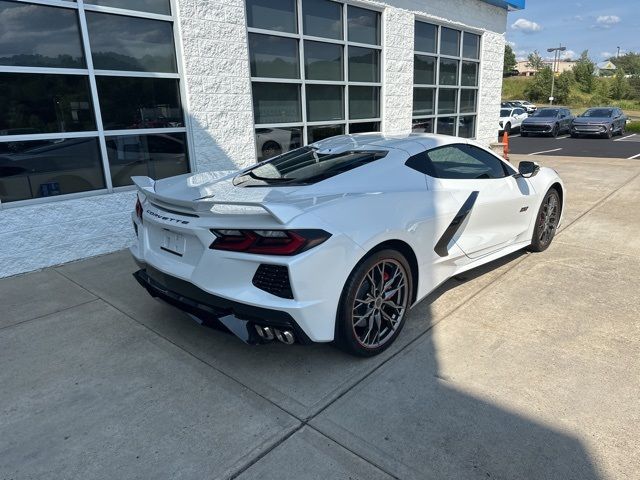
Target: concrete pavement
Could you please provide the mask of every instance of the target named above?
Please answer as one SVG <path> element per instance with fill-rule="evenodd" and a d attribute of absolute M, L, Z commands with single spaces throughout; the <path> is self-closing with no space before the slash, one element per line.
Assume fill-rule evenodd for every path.
<path fill-rule="evenodd" d="M 503 260 L 451 280 L 414 308 L 398 342 L 380 357 L 366 360 L 349 357 L 327 345 L 247 347 L 229 335 L 200 327 L 183 314 L 150 298 L 130 277 L 135 268 L 126 251 L 0 281 L 0 479 L 43 478 L 262 478 L 605 479 L 640 478 L 640 446 L 638 442 L 640 374 L 640 163 L 627 160 L 537 157 L 537 161 L 556 168 L 568 184 L 568 202 L 564 224 L 549 251 L 539 254 L 516 253 Z"/>

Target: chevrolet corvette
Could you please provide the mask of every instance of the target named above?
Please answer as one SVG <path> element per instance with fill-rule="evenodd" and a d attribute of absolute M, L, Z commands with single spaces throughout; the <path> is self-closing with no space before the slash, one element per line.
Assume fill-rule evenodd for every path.
<path fill-rule="evenodd" d="M 249 344 L 279 341 L 285 344 L 331 342 L 351 354 L 370 357 L 388 348 L 400 334 L 410 309 L 447 279 L 521 249 L 541 252 L 550 245 L 562 218 L 566 188 L 555 170 L 524 161 L 516 168 L 486 148 L 468 139 L 427 134 L 396 136 L 361 134 L 337 136 L 293 150 L 239 171 L 193 173 L 155 181 L 147 177 L 133 177 L 138 196 L 132 218 L 137 240 L 130 250 L 140 269 L 133 275 L 149 293 L 185 311 L 200 322 L 225 328 Z"/>

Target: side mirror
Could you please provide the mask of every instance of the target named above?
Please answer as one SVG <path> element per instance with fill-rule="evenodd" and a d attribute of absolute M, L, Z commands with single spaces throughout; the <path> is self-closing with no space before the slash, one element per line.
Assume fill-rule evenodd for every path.
<path fill-rule="evenodd" d="M 540 171 L 540 166 L 536 162 L 526 161 L 521 161 L 518 166 L 518 173 L 514 176 L 517 178 L 521 177 L 525 178 L 529 178 L 534 176 Z"/>

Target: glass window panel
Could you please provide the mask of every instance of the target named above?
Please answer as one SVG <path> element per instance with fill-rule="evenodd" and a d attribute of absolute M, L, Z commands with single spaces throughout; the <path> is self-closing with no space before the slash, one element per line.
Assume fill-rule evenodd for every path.
<path fill-rule="evenodd" d="M 297 24 L 295 0 L 246 0 L 247 16 L 247 22 L 249 27 L 265 29 L 284 32 L 297 33 Z"/>
<path fill-rule="evenodd" d="M 84 3 L 109 7 L 119 8 L 153 13 L 158 14 L 171 15 L 170 0 L 85 0 Z"/>
<path fill-rule="evenodd" d="M 302 4 L 303 14 L 303 24 L 304 34 L 313 36 L 337 39 L 343 39 L 342 14 L 342 4 L 327 0 L 303 0 Z"/>
<path fill-rule="evenodd" d="M 185 133 L 167 133 L 165 134 L 106 136 L 106 143 L 113 187 L 132 185 L 131 176 L 148 176 L 154 179 L 164 178 L 189 172 Z"/>
<path fill-rule="evenodd" d="M 438 134 L 455 136 L 455 133 L 457 117 L 439 117 L 437 120 L 437 132 Z"/>
<path fill-rule="evenodd" d="M 457 85 L 458 81 L 458 71 L 459 61 L 451 59 L 444 58 L 440 58 L 439 85 Z"/>
<path fill-rule="evenodd" d="M 172 26 L 171 22 L 92 12 L 86 12 L 86 16 L 91 46 L 93 62 L 96 69 L 160 72 L 177 72 Z"/>
<path fill-rule="evenodd" d="M 451 29 L 450 28 L 442 27 L 441 30 L 441 46 L 440 53 L 443 55 L 460 56 L 460 31 Z"/>
<path fill-rule="evenodd" d="M 434 107 L 435 89 L 431 88 L 414 88 L 413 111 L 413 115 L 417 116 L 422 115 L 434 115 Z"/>
<path fill-rule="evenodd" d="M 380 122 L 362 122 L 358 123 L 349 123 L 349 133 L 352 134 L 361 133 L 376 132 L 380 132 Z"/>
<path fill-rule="evenodd" d="M 304 45 L 305 63 L 305 74 L 307 79 L 318 80 L 343 80 L 343 46 L 329 43 L 310 41 L 305 41 Z"/>
<path fill-rule="evenodd" d="M 462 89 L 460 99 L 460 113 L 472 113 L 476 111 L 477 94 L 477 90 L 471 89 Z"/>
<path fill-rule="evenodd" d="M 435 85 L 436 59 L 437 58 L 428 56 L 420 55 L 415 54 L 414 57 L 414 84 L 428 84 Z"/>
<path fill-rule="evenodd" d="M 253 82 L 253 95 L 254 117 L 256 124 L 282 123 L 291 122 L 301 122 L 300 84 L 288 84 L 266 83 Z"/>
<path fill-rule="evenodd" d="M 412 132 L 417 133 L 434 133 L 434 118 L 428 118 L 426 119 L 414 119 L 412 122 Z"/>
<path fill-rule="evenodd" d="M 475 128 L 476 116 L 464 116 L 460 117 L 459 124 L 458 136 L 465 138 L 475 138 Z"/>
<path fill-rule="evenodd" d="M 286 128 L 260 128 L 256 129 L 256 150 L 258 161 L 262 161 L 300 147 L 302 146 L 302 127 L 296 127 Z"/>
<path fill-rule="evenodd" d="M 458 89 L 448 89 L 440 88 L 438 96 L 438 114 L 456 113 Z"/>
<path fill-rule="evenodd" d="M 465 32 L 463 39 L 463 57 L 475 59 L 479 59 L 480 47 L 480 36 L 472 33 Z"/>
<path fill-rule="evenodd" d="M 89 87 L 88 77 L 77 75 L 9 73 L 0 73 L 0 135 L 28 134 L 96 130 L 96 126 Z"/>
<path fill-rule="evenodd" d="M 415 22 L 415 32 L 414 40 L 415 50 L 423 52 L 436 53 L 437 51 L 437 36 L 438 26 L 422 22 Z"/>
<path fill-rule="evenodd" d="M 340 120 L 344 119 L 344 110 L 343 87 L 335 85 L 306 85 L 307 121 L 313 122 L 316 121 L 335 120 Z"/>
<path fill-rule="evenodd" d="M 179 127 L 184 127 L 184 123 L 179 90 L 178 79 L 143 78 L 99 76 L 96 79 L 104 128 L 107 130 L 120 129 Z"/>
<path fill-rule="evenodd" d="M 0 65 L 21 66 L 54 67 L 84 68 L 85 64 L 78 21 L 77 10 L 5 1 L 0 1 Z"/>
<path fill-rule="evenodd" d="M 290 38 L 250 33 L 249 38 L 250 59 L 251 67 L 251 75 L 255 77 L 294 78 L 300 78 L 299 69 L 298 40 Z"/>
<path fill-rule="evenodd" d="M 349 119 L 355 119 L 376 118 L 380 116 L 379 101 L 379 87 L 357 86 L 349 86 Z"/>
<path fill-rule="evenodd" d="M 349 66 L 349 80 L 360 82 L 379 82 L 379 74 L 380 54 L 379 50 L 359 47 L 348 46 Z"/>
<path fill-rule="evenodd" d="M 106 188 L 99 146 L 97 138 L 74 138 L 70 139 L 38 140 L 19 142 L 0 142 L 0 201 L 7 202 L 60 195 Z"/>
<path fill-rule="evenodd" d="M 348 5 L 348 40 L 352 42 L 380 45 L 380 13 L 375 11 Z"/>
<path fill-rule="evenodd" d="M 478 62 L 470 62 L 462 61 L 462 67 L 461 84 L 464 86 L 478 86 Z"/>
<path fill-rule="evenodd" d="M 344 134 L 344 130 L 345 126 L 341 124 L 339 125 L 334 125 L 312 126 L 307 127 L 308 135 L 308 143 L 312 143 L 331 137 Z"/>

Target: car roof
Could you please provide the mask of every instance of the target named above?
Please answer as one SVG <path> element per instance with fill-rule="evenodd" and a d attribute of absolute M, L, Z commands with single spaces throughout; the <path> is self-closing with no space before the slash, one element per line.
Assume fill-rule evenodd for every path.
<path fill-rule="evenodd" d="M 334 153 L 351 149 L 378 148 L 387 148 L 391 149 L 395 148 L 403 150 L 412 151 L 418 146 L 424 149 L 430 149 L 449 144 L 467 142 L 467 140 L 452 136 L 421 133 L 413 133 L 394 135 L 387 135 L 379 133 L 362 133 L 336 136 L 310 144 L 319 150 Z"/>

